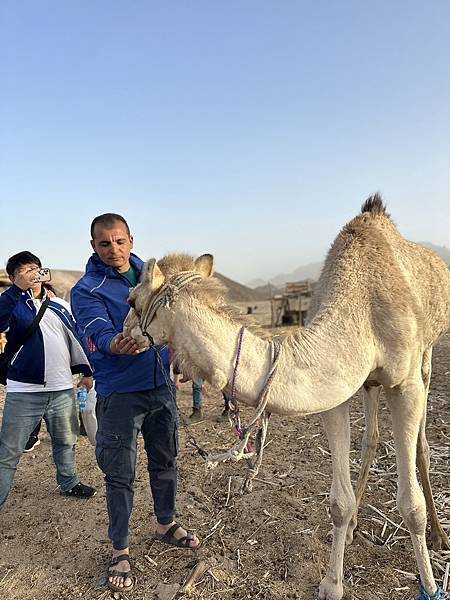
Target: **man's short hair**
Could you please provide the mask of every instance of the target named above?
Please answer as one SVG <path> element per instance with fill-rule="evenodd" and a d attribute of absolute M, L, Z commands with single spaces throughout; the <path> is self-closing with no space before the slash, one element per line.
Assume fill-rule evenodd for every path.
<path fill-rule="evenodd" d="M 113 227 L 116 222 L 120 222 L 124 224 L 127 230 L 128 235 L 130 236 L 130 230 L 127 221 L 121 215 L 113 213 L 105 213 L 94 218 L 91 224 L 91 238 L 95 240 L 95 226 L 100 225 L 109 228 Z"/>
<path fill-rule="evenodd" d="M 7 262 L 6 267 L 7 274 L 10 276 L 13 276 L 17 269 L 25 265 L 30 264 L 34 264 L 41 268 L 42 266 L 40 259 L 35 255 L 29 251 L 22 251 L 10 257 Z"/>

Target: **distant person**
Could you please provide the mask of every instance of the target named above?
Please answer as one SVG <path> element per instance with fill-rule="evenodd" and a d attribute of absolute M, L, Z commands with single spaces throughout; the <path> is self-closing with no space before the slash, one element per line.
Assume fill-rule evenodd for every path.
<path fill-rule="evenodd" d="M 191 415 L 189 416 L 189 420 L 191 423 L 201 421 L 203 418 L 202 410 L 206 388 L 204 380 L 200 378 L 192 381 L 192 394 L 193 402 Z M 224 403 L 224 407 L 219 419 L 217 420 L 228 420 L 230 409 L 230 401 L 228 396 L 223 392 L 222 392 Z M 177 373 L 176 377 L 179 377 Z"/>
<path fill-rule="evenodd" d="M 23 251 L 9 258 L 6 269 L 12 284 L 0 297 L 0 331 L 7 331 L 7 343 L 5 352 L 19 344 L 40 310 L 44 309 L 38 327 L 23 343 L 9 363 L 7 378 L 7 391 L 0 434 L 0 510 L 3 508 L 10 491 L 17 465 L 32 433 L 44 417 L 51 439 L 57 480 L 61 495 L 85 499 L 95 495 L 95 489 L 80 482 L 75 470 L 75 446 L 78 429 L 77 411 L 71 373 L 83 373 L 82 383 L 89 389 L 92 385 L 92 372 L 87 358 L 77 337 L 75 323 L 67 303 L 56 297 L 51 298 L 38 278 L 38 272 L 41 267 L 41 260 L 29 251 Z"/>
<path fill-rule="evenodd" d="M 112 558 L 109 564 L 107 584 L 110 590 L 128 593 L 136 583 L 129 555 L 129 520 L 132 513 L 138 433 L 142 434 L 147 455 L 151 489 L 157 521 L 155 538 L 165 543 L 187 549 L 197 548 L 201 543 L 196 536 L 174 520 L 176 509 L 178 432 L 175 388 L 169 377 L 169 350 L 160 349 L 161 365 L 157 361 L 155 351 L 140 352 L 134 338 L 123 336 L 123 325 L 129 309 L 127 301 L 131 289 L 138 283 L 144 263 L 132 253 L 133 241 L 127 222 L 121 215 L 108 213 L 96 217 L 91 224 L 91 245 L 94 253 L 89 259 L 85 274 L 72 290 L 72 304 L 77 321 L 85 335 L 96 377 L 97 405 L 97 421 L 96 454 L 98 463 L 105 476 L 109 525 L 108 534 L 112 544 Z"/>

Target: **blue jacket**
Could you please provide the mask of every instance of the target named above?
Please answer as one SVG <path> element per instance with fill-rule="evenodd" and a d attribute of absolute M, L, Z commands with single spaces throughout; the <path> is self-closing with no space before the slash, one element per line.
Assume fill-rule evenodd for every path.
<path fill-rule="evenodd" d="M 21 338 L 32 322 L 37 313 L 32 294 L 29 290 L 24 292 L 20 288 L 13 284 L 0 297 L 0 331 L 6 331 L 7 342 L 5 352 L 15 345 L 17 340 Z M 17 381 L 27 383 L 45 385 L 45 352 L 42 332 L 39 325 L 36 330 L 16 353 L 12 359 L 8 369 L 8 378 Z M 67 333 L 72 373 L 81 373 L 86 376 L 92 375 L 92 371 L 77 334 L 75 322 L 71 313 L 55 298 L 50 301 L 46 310 L 52 310 L 60 319 Z"/>
<path fill-rule="evenodd" d="M 110 346 L 112 338 L 123 330 L 123 324 L 129 310 L 127 300 L 130 290 L 129 281 L 115 269 L 105 264 L 97 254 L 93 254 L 87 263 L 85 275 L 79 280 L 72 290 L 71 297 L 71 304 L 79 329 L 80 334 L 84 339 L 90 361 L 93 367 L 97 391 L 103 396 L 107 396 L 114 392 L 125 392 L 142 391 L 159 387 L 167 382 L 157 362 L 155 352 L 151 349 L 138 355 L 116 355 L 111 353 Z M 133 254 L 129 257 L 131 265 L 140 274 L 143 267 L 143 261 Z M 159 351 L 168 377 L 169 377 L 169 358 L 168 349 Z"/>

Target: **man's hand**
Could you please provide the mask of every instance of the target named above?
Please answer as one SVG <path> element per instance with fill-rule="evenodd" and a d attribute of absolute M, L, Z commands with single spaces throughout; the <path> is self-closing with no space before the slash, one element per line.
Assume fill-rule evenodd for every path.
<path fill-rule="evenodd" d="M 182 376 L 178 373 L 177 373 L 175 374 L 174 374 L 173 378 L 176 390 L 178 391 L 181 389 L 180 380 Z"/>
<path fill-rule="evenodd" d="M 35 283 L 38 275 L 39 268 L 36 264 L 36 267 L 18 271 L 14 275 L 14 284 L 22 290 L 24 291 L 32 287 Z"/>
<path fill-rule="evenodd" d="M 129 337 L 124 337 L 123 333 L 118 333 L 112 340 L 110 344 L 110 349 L 113 354 L 128 355 L 138 355 L 141 351 L 137 343 L 133 338 Z"/>
<path fill-rule="evenodd" d="M 91 376 L 83 376 L 77 386 L 78 387 L 85 386 L 89 392 L 93 386 L 93 377 Z"/>

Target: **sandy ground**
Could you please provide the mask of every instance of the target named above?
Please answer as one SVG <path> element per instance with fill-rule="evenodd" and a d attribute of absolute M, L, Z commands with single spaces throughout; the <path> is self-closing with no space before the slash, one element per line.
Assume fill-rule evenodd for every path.
<path fill-rule="evenodd" d="M 190 597 L 207 600 L 276 599 L 313 599 L 327 563 L 330 547 L 326 540 L 330 519 L 327 505 L 330 480 L 330 460 L 320 418 L 296 419 L 273 417 L 263 466 L 251 495 L 239 495 L 238 490 L 245 464 L 223 465 L 207 473 L 202 458 L 186 445 L 184 431 L 180 440 L 178 520 L 195 528 L 203 542 L 202 548 L 196 552 L 175 549 L 151 540 L 155 525 L 142 445 L 138 462 L 134 513 L 132 519 L 132 553 L 139 585 L 127 597 L 137 599 L 170 598 L 168 583 L 181 586 L 197 561 L 205 560 L 211 567 L 200 579 Z M 96 465 L 93 449 L 86 438 L 80 438 L 77 447 L 77 462 L 80 479 L 99 488 L 97 496 L 87 502 L 61 497 L 56 487 L 49 436 L 44 432 L 41 445 L 32 454 L 23 455 L 6 509 L 0 516 L 0 600 L 106 599 L 111 596 L 103 584 L 110 549 L 106 534 L 107 520 L 102 476 Z M 376 463 L 371 472 L 368 491 L 360 511 L 359 533 L 355 542 L 347 549 L 344 561 L 345 599 L 413 600 L 417 596 L 416 571 L 410 538 L 400 527 L 402 523 L 395 505 L 395 467 L 388 411 L 383 403 L 381 414 L 381 442 Z M 450 410 L 449 393 L 450 371 L 450 334 L 436 347 L 428 413 L 428 436 L 432 452 L 432 482 L 440 516 L 446 530 L 450 534 Z M 209 390 L 205 401 L 205 420 L 193 426 L 192 431 L 200 444 L 209 449 L 225 448 L 236 440 L 228 424 L 215 421 L 221 410 L 220 394 Z M 356 480 L 363 422 L 360 397 L 356 394 L 352 407 L 352 477 Z M 433 553 L 433 567 L 441 583 L 450 552 Z M 191 387 L 186 383 L 179 395 L 180 410 L 188 414 L 191 402 Z M 177 598 L 188 596 L 179 590 Z M 4 395 L 2 387 L 0 408 Z"/>

